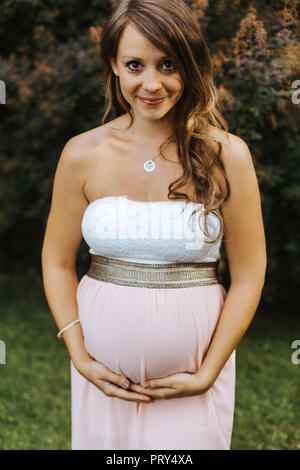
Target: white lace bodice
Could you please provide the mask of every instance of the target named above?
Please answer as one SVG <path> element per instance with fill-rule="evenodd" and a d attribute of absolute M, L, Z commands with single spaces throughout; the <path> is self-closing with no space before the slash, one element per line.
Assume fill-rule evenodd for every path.
<path fill-rule="evenodd" d="M 203 228 L 203 205 L 192 202 L 185 207 L 186 202 L 182 200 L 178 201 L 164 201 L 148 202 L 131 200 L 125 197 L 109 196 L 94 200 L 88 205 L 84 213 L 81 226 L 84 239 L 89 246 L 90 254 L 97 254 L 105 257 L 128 261 L 151 263 L 202 262 L 217 261 L 220 257 L 221 240 L 214 244 L 207 244 L 207 239 L 196 221 L 196 217 Z M 207 221 L 209 234 L 215 239 L 219 231 L 219 219 L 213 214 L 209 214 Z M 193 210 L 201 206 L 202 210 L 190 219 Z"/>

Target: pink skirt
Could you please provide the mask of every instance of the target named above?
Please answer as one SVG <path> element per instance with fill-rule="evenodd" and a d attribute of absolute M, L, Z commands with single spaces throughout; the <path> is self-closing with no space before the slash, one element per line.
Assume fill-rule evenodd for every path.
<path fill-rule="evenodd" d="M 201 365 L 217 324 L 227 292 L 221 284 L 182 288 L 146 288 L 117 285 L 96 280 L 84 275 L 80 281 L 77 291 L 78 309 L 84 336 L 85 347 L 90 355 L 118 374 L 122 374 L 134 382 L 142 385 L 147 378 L 159 378 L 178 372 L 195 373 Z M 160 398 L 149 404 L 131 402 L 115 397 L 109 397 L 80 374 L 71 362 L 72 432 L 72 450 L 229 450 L 233 424 L 235 392 L 235 355 L 234 351 L 211 388 L 201 395 L 164 400 Z"/>

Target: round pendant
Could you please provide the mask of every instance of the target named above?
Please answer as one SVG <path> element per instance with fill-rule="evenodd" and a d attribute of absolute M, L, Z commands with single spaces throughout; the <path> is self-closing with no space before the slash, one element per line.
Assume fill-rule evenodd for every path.
<path fill-rule="evenodd" d="M 145 171 L 150 172 L 152 172 L 155 168 L 156 165 L 155 164 L 153 160 L 149 160 L 145 162 L 144 167 Z"/>

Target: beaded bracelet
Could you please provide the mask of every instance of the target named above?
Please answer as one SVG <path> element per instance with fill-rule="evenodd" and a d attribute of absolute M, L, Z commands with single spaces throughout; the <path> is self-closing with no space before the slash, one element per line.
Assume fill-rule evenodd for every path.
<path fill-rule="evenodd" d="M 57 335 L 58 338 L 61 339 L 62 339 L 62 337 L 63 333 L 77 323 L 81 321 L 78 319 L 74 321 L 70 324 L 65 327 L 61 330 L 59 332 Z"/>

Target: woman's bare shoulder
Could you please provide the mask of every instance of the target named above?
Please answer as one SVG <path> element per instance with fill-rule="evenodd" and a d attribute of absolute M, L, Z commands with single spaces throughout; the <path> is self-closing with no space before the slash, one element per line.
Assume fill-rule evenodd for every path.
<path fill-rule="evenodd" d="M 219 142 L 223 144 L 227 147 L 229 145 L 231 136 L 235 137 L 234 136 L 234 135 L 229 132 L 227 132 L 224 130 L 211 125 L 208 128 L 208 134 L 215 142 Z"/>
<path fill-rule="evenodd" d="M 218 141 L 222 143 L 222 147 L 221 158 L 223 159 L 224 163 L 228 162 L 228 159 L 238 158 L 238 154 L 247 152 L 248 147 L 246 143 L 242 138 L 237 135 L 227 132 L 222 129 L 219 129 L 213 126 L 210 126 L 209 134 Z"/>
<path fill-rule="evenodd" d="M 84 158 L 97 147 L 105 143 L 109 138 L 111 133 L 109 129 L 106 125 L 102 125 L 84 132 L 74 136 L 69 140 L 66 144 L 72 152 L 75 158 Z"/>
<path fill-rule="evenodd" d="M 210 135 L 214 137 L 217 142 L 221 142 L 222 146 L 220 154 L 220 158 L 223 164 L 227 178 L 230 184 L 234 179 L 236 174 L 240 173 L 242 178 L 242 174 L 247 175 L 247 171 L 253 167 L 252 155 L 247 144 L 243 139 L 236 135 L 218 128 L 211 127 Z M 215 176 L 217 179 L 222 190 L 226 193 L 226 189 L 224 181 L 222 177 L 220 177 L 219 171 L 216 167 L 215 172 Z M 216 146 L 217 151 L 217 143 Z"/>
<path fill-rule="evenodd" d="M 103 153 L 103 155 L 107 154 L 108 146 L 111 146 L 117 139 L 117 132 L 123 128 L 123 115 L 109 122 L 74 136 L 67 142 L 64 149 L 70 159 L 75 163 L 83 165 L 88 164 L 90 159 L 96 152 L 98 159 Z M 101 152 L 101 150 L 106 150 L 105 152 Z"/>

